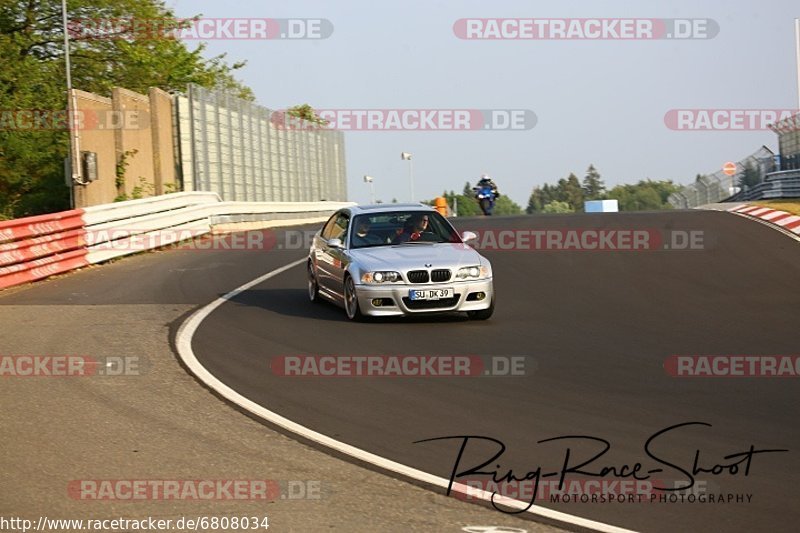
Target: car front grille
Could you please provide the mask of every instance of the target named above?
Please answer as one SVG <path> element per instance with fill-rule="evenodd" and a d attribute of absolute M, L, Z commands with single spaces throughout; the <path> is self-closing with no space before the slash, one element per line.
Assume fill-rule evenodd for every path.
<path fill-rule="evenodd" d="M 409 271 L 407 275 L 408 281 L 415 284 L 427 283 L 431 282 L 436 283 L 446 282 L 451 279 L 452 273 L 450 269 L 436 269 L 430 272 L 423 270 L 417 270 Z"/>
<path fill-rule="evenodd" d="M 435 300 L 412 300 L 407 297 L 402 298 L 404 305 L 411 310 L 420 310 L 443 309 L 455 307 L 459 300 L 459 295 L 455 295 L 454 297 Z"/>
<path fill-rule="evenodd" d="M 428 271 L 424 270 L 415 270 L 413 271 L 409 271 L 407 275 L 408 279 L 410 283 L 429 283 L 429 275 Z"/>
<path fill-rule="evenodd" d="M 431 272 L 431 282 L 445 282 L 450 280 L 451 276 L 451 271 L 448 269 L 436 269 Z"/>

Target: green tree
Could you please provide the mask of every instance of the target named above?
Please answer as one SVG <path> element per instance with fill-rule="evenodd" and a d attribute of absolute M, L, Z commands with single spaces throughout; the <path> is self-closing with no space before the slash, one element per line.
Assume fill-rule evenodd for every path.
<path fill-rule="evenodd" d="M 543 200 L 544 194 L 542 188 L 537 186 L 533 190 L 529 198 L 528 204 L 526 208 L 526 213 L 531 214 L 541 211 L 545 204 Z"/>
<path fill-rule="evenodd" d="M 670 181 L 654 181 L 649 180 L 641 180 L 636 184 L 628 184 L 615 186 L 607 194 L 607 199 L 617 199 L 620 211 L 636 211 L 669 209 L 672 207 L 667 201 L 668 196 L 680 188 Z"/>
<path fill-rule="evenodd" d="M 597 200 L 602 199 L 605 193 L 605 187 L 603 182 L 599 173 L 591 163 L 584 178 L 582 185 L 585 200 Z"/>
<path fill-rule="evenodd" d="M 570 204 L 566 202 L 560 201 L 552 201 L 543 207 L 542 212 L 545 213 L 571 213 L 575 211 Z"/>
<path fill-rule="evenodd" d="M 551 202 L 556 201 L 560 198 L 557 188 L 548 184 L 544 184 L 543 186 L 534 188 L 531 194 L 526 211 L 529 214 L 542 211 L 545 205 Z"/>
<path fill-rule="evenodd" d="M 661 209 L 670 209 L 673 207 L 667 202 L 670 195 L 680 190 L 682 188 L 670 180 L 649 180 L 649 179 L 643 182 L 646 186 L 655 190 L 659 195 L 662 205 Z"/>
<path fill-rule="evenodd" d="M 583 211 L 583 206 L 584 194 L 580 182 L 573 172 L 565 179 L 563 178 L 559 180 L 555 197 L 555 201 L 566 202 L 570 206 L 573 211 Z"/>
<path fill-rule="evenodd" d="M 245 63 L 226 64 L 224 54 L 207 59 L 202 57 L 205 44 L 190 50 L 182 41 L 142 31 L 123 30 L 119 34 L 107 33 L 100 36 L 96 31 L 82 32 L 81 28 L 89 28 L 89 21 L 108 20 L 156 21 L 161 28 L 174 29 L 182 24 L 161 0 L 69 0 L 68 5 L 72 29 L 71 49 L 73 87 L 107 96 L 115 85 L 139 92 L 146 92 L 149 87 L 159 87 L 167 91 L 185 91 L 187 83 L 233 91 L 240 97 L 253 99 L 252 91 L 236 80 L 233 73 Z M 0 110 L 40 110 L 51 112 L 66 109 L 65 75 L 60 0 L 15 1 L 0 0 L 0 53 L 3 63 L 0 73 Z M 0 131 L 0 214 L 17 217 L 65 209 L 68 205 L 68 188 L 64 185 L 63 160 L 68 150 L 68 131 L 22 130 L 4 119 Z"/>
<path fill-rule="evenodd" d="M 748 189 L 758 184 L 762 181 L 761 173 L 749 161 L 745 166 L 744 171 L 740 177 L 739 176 L 738 185 L 744 189 Z"/>
<path fill-rule="evenodd" d="M 637 183 L 619 185 L 607 191 L 596 169 L 591 164 L 582 185 L 572 172 L 568 177 L 559 179 L 556 185 L 545 184 L 534 188 L 530 196 L 526 210 L 528 214 L 540 212 L 582 212 L 584 199 L 617 199 L 621 211 L 668 209 L 673 208 L 668 202 L 668 196 L 680 189 L 672 180 L 641 180 Z"/>
<path fill-rule="evenodd" d="M 628 206 L 626 207 L 625 211 L 634 211 L 657 210 L 662 209 L 662 202 L 656 190 L 648 187 L 637 188 L 634 192 Z"/>
<path fill-rule="evenodd" d="M 492 214 L 499 215 L 517 215 L 522 214 L 522 210 L 520 206 L 514 202 L 506 195 L 502 195 L 496 200 L 494 209 Z"/>
<path fill-rule="evenodd" d="M 482 212 L 474 196 L 459 195 L 457 198 L 457 216 L 475 216 L 482 215 Z"/>
<path fill-rule="evenodd" d="M 302 104 L 289 108 L 287 111 L 288 114 L 294 117 L 302 119 L 314 124 L 322 126 L 326 126 L 329 122 L 327 119 L 321 118 L 309 104 Z"/>

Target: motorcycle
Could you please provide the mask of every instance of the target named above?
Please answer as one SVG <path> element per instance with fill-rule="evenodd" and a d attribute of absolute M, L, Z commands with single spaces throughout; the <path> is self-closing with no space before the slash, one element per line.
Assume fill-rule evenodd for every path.
<path fill-rule="evenodd" d="M 481 209 L 485 216 L 491 216 L 494 206 L 496 197 L 494 189 L 489 185 L 483 185 L 476 188 L 476 196 Z"/>

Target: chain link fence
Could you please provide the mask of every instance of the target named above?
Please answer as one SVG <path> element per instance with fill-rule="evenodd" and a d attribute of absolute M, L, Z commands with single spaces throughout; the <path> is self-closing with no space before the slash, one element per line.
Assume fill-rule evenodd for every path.
<path fill-rule="evenodd" d="M 214 191 L 225 201 L 345 201 L 347 196 L 343 132 L 319 127 L 300 120 L 294 120 L 292 128 L 280 127 L 285 123 L 283 114 L 220 91 L 210 90 L 191 84 L 186 95 L 178 96 L 175 108 L 176 140 L 184 191 Z"/>
<path fill-rule="evenodd" d="M 677 192 L 670 195 L 667 200 L 675 209 L 688 209 L 708 204 L 720 202 L 733 196 L 739 192 L 739 182 L 740 178 L 748 167 L 752 168 L 759 175 L 762 182 L 765 175 L 775 170 L 775 154 L 763 145 L 757 152 L 736 163 L 736 173 L 730 177 L 721 170 L 709 175 L 699 176 L 693 184 L 684 187 Z"/>

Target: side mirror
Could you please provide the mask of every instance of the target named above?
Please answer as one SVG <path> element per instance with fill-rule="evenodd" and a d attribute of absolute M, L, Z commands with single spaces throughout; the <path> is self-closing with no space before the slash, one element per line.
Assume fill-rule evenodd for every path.
<path fill-rule="evenodd" d="M 327 245 L 331 248 L 340 249 L 344 246 L 341 240 L 337 238 L 333 238 L 327 241 Z"/>
<path fill-rule="evenodd" d="M 478 237 L 477 234 L 471 231 L 465 231 L 461 236 L 463 243 L 467 243 L 471 241 L 477 240 Z"/>

